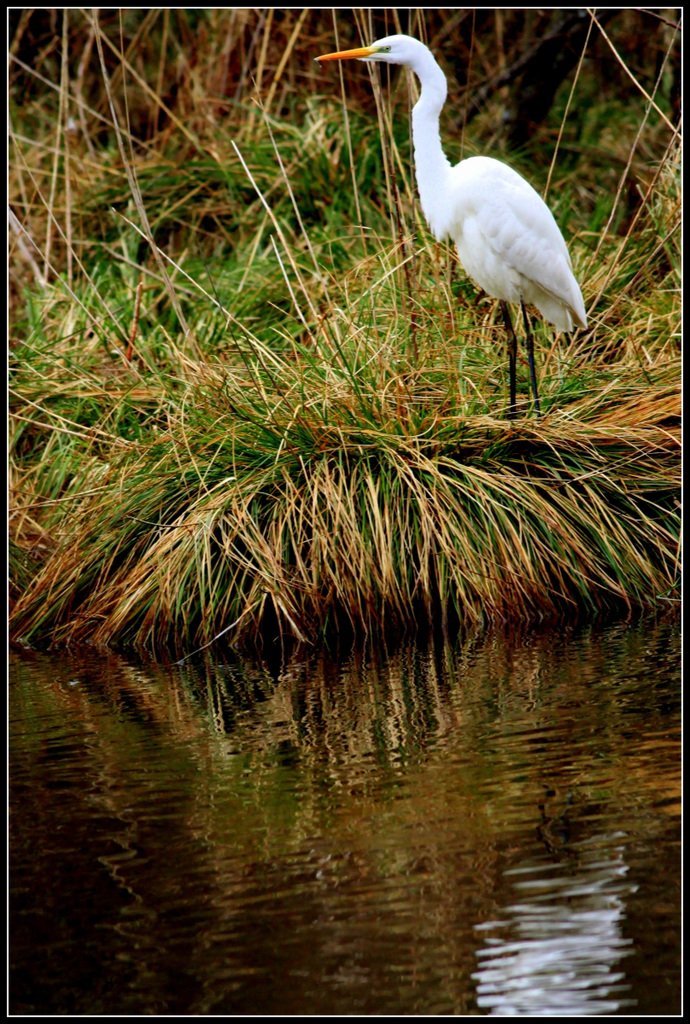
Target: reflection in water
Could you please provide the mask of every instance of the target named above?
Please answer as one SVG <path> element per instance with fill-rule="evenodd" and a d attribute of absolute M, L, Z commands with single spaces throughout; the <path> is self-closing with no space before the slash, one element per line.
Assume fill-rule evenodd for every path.
<path fill-rule="evenodd" d="M 570 849 L 577 862 L 566 865 L 543 858 L 505 871 L 512 878 L 519 902 L 506 906 L 504 919 L 476 926 L 484 935 L 486 946 L 477 952 L 481 967 L 473 976 L 477 982 L 477 1005 L 495 1015 L 579 1015 L 610 1014 L 636 1002 L 628 997 L 632 987 L 619 967 L 622 959 L 631 952 L 632 939 L 623 937 L 626 898 L 638 888 L 625 879 L 629 871 L 624 862 L 624 833 L 612 836 L 597 836 Z M 506 930 L 505 938 L 490 934 Z M 565 865 L 569 869 L 566 877 L 561 873 Z"/>
<path fill-rule="evenodd" d="M 679 1003 L 679 735 L 678 630 L 673 623 L 509 635 L 477 634 L 456 643 L 357 651 L 340 658 L 300 652 L 277 667 L 229 656 L 222 663 L 206 657 L 184 667 L 138 664 L 108 653 L 13 654 L 10 694 L 10 1002 L 13 1013 L 313 1014 L 461 1014 L 568 1006 L 576 1012 L 608 1012 L 631 1001 L 637 1013 L 676 1011 Z"/>

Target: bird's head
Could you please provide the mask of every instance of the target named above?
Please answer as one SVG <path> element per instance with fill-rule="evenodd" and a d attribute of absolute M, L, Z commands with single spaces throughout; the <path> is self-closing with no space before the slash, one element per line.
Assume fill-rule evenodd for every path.
<path fill-rule="evenodd" d="M 426 45 L 407 35 L 399 34 L 389 36 L 376 41 L 368 46 L 323 55 L 316 58 L 317 61 L 357 59 L 367 61 L 404 65 L 414 69 L 426 57 L 431 57 Z"/>

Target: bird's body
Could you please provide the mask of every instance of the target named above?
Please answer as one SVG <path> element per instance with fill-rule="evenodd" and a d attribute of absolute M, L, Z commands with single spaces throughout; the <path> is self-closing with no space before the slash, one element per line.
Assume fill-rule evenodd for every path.
<path fill-rule="evenodd" d="M 355 59 L 401 64 L 410 67 L 420 80 L 421 94 L 411 113 L 416 177 L 422 211 L 436 239 L 451 238 L 456 244 L 461 264 L 469 277 L 489 295 L 500 300 L 509 335 L 514 340 L 506 303 L 521 303 L 528 327 L 524 303 L 531 303 L 560 331 L 571 331 L 574 326 L 586 327 L 586 314 L 581 292 L 574 276 L 566 244 L 549 208 L 524 178 L 503 162 L 486 156 L 469 157 L 452 166 L 444 154 L 440 140 L 439 117 L 447 96 L 446 78 L 426 45 L 406 35 L 391 35 L 367 47 L 325 55 L 316 60 Z M 539 410 L 530 334 L 528 329 L 528 349 L 536 402 Z M 514 415 L 514 372 L 515 352 L 511 356 L 511 408 Z"/>
<path fill-rule="evenodd" d="M 536 307 L 559 331 L 572 331 L 573 325 L 586 326 L 586 314 L 580 290 L 574 277 L 567 248 L 551 212 L 536 191 L 514 170 L 500 161 L 484 156 L 476 156 L 464 160 L 447 170 L 444 199 L 438 200 L 440 190 L 420 188 L 420 201 L 427 221 L 438 240 L 449 235 L 456 244 L 461 264 L 470 278 L 491 296 L 512 303 L 523 301 Z"/>

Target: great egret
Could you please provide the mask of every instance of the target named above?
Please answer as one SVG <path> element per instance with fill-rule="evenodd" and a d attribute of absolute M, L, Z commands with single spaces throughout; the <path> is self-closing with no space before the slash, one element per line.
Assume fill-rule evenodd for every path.
<path fill-rule="evenodd" d="M 406 35 L 391 35 L 364 47 L 321 55 L 316 61 L 356 59 L 406 65 L 418 76 L 422 93 L 412 112 L 412 129 L 417 183 L 422 210 L 432 232 L 438 240 L 450 235 L 456 245 L 461 263 L 469 277 L 489 295 L 499 300 L 508 337 L 510 388 L 509 418 L 516 417 L 516 378 L 517 342 L 507 303 L 520 303 L 525 325 L 527 350 L 536 410 L 540 412 L 534 357 L 534 342 L 524 303 L 532 303 L 558 331 L 573 331 L 573 326 L 586 327 L 586 313 L 580 289 L 574 276 L 566 244 L 550 210 L 534 188 L 512 168 L 498 160 L 484 156 L 469 157 L 452 167 L 442 150 L 438 120 L 447 96 L 447 80 L 431 52 L 423 43 Z"/>

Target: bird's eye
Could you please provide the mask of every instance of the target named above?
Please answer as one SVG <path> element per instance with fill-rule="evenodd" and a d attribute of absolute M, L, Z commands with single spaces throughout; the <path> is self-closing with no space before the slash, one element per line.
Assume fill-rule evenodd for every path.
<path fill-rule="evenodd" d="M 380 53 L 381 52 L 387 53 L 391 51 L 391 46 L 382 46 L 378 48 Z"/>

